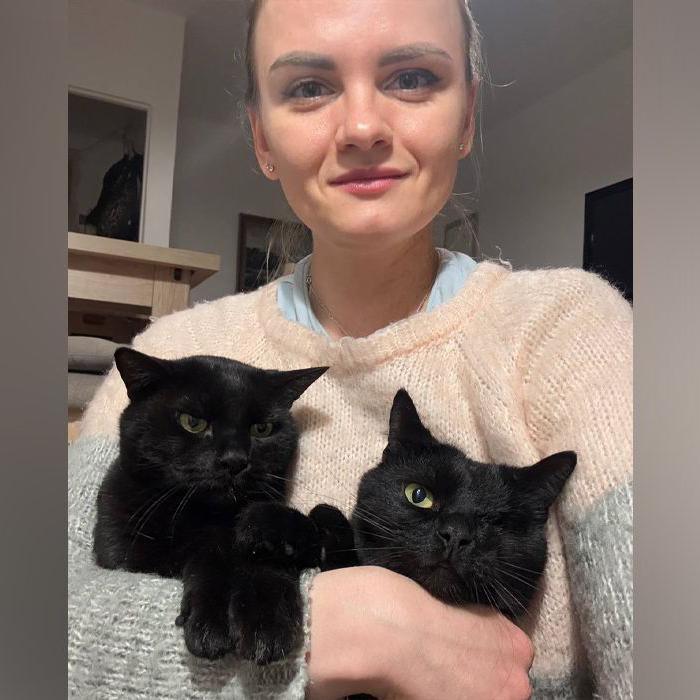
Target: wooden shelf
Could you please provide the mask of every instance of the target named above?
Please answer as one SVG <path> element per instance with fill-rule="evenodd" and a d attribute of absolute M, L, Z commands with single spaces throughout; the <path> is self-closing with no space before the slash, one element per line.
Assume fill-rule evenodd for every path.
<path fill-rule="evenodd" d="M 122 260 L 153 264 L 151 265 L 188 270 L 191 274 L 191 287 L 195 287 L 220 269 L 220 256 L 213 254 L 181 249 L 163 247 L 108 238 L 95 235 L 68 232 L 68 248 L 69 254 L 90 256 L 92 258 L 104 257 L 112 260 Z"/>
<path fill-rule="evenodd" d="M 72 232 L 68 232 L 68 277 L 69 333 L 84 333 L 109 337 L 119 342 L 130 342 L 133 332 L 143 327 L 149 317 L 165 315 L 188 307 L 190 290 L 221 269 L 219 255 L 187 250 L 168 248 Z"/>

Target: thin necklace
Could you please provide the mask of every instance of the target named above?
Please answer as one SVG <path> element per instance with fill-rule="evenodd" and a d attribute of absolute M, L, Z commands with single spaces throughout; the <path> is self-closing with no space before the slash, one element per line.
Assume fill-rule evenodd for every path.
<path fill-rule="evenodd" d="M 305 281 L 307 291 L 316 301 L 344 336 L 350 336 L 351 334 L 346 331 L 327 306 L 323 302 L 315 291 L 312 286 L 312 280 L 310 271 L 307 271 Z M 422 311 L 427 301 L 437 276 L 438 265 L 435 275 L 428 288 L 426 293 L 415 310 L 415 311 L 408 315 L 412 316 Z"/>

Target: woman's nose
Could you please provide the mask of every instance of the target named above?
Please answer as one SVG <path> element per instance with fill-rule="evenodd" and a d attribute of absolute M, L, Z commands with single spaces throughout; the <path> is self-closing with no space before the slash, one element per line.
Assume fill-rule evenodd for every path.
<path fill-rule="evenodd" d="M 341 99 L 340 107 L 342 111 L 336 135 L 336 144 L 340 151 L 355 148 L 366 151 L 376 147 L 389 146 L 392 142 L 392 132 L 383 115 L 380 102 L 382 97 L 377 95 L 375 86 L 368 87 L 362 86 L 351 90 L 347 89 Z"/>

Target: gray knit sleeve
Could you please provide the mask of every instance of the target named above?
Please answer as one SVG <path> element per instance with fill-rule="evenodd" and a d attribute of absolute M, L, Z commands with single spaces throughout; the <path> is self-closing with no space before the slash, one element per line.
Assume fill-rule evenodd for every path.
<path fill-rule="evenodd" d="M 633 538 L 633 396 L 632 309 L 615 288 L 596 275 L 580 271 L 559 296 L 565 297 L 550 319 L 533 359 L 524 394 L 532 439 L 542 455 L 564 450 L 576 450 L 577 466 L 555 507 L 565 553 L 565 561 L 580 632 L 595 685 L 595 697 L 616 700 L 631 698 L 633 689 L 633 595 L 632 560 Z"/>
<path fill-rule="evenodd" d="M 309 592 L 315 571 L 308 570 L 302 575 L 301 590 L 304 603 L 304 643 L 293 659 L 263 667 L 226 657 L 222 660 L 210 661 L 192 656 L 185 648 L 182 631 L 173 624 L 180 607 L 181 581 L 150 575 L 100 569 L 92 561 L 92 532 L 94 524 L 96 495 L 103 474 L 118 452 L 114 440 L 92 437 L 79 440 L 69 448 L 69 589 L 68 612 L 69 644 L 69 697 L 97 699 L 151 698 L 283 698 L 291 700 L 303 698 L 307 679 L 305 657 L 309 644 Z"/>

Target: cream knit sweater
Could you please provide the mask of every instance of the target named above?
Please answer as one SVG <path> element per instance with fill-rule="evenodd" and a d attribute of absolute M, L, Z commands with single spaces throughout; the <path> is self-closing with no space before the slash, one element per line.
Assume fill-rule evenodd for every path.
<path fill-rule="evenodd" d="M 512 272 L 489 261 L 479 264 L 458 295 L 435 310 L 403 320 L 365 338 L 332 341 L 284 318 L 277 307 L 275 282 L 250 294 L 225 297 L 158 320 L 133 342 L 137 349 L 168 359 L 197 354 L 222 355 L 262 367 L 286 369 L 330 364 L 330 370 L 294 404 L 301 439 L 292 504 L 307 512 L 318 501 L 335 503 L 349 515 L 360 476 L 378 461 L 385 445 L 391 401 L 399 386 L 408 389 L 426 425 L 438 439 L 455 444 L 476 460 L 526 466 L 555 451 L 576 450 L 579 464 L 551 514 L 548 533 L 550 552 L 542 590 L 523 626 L 531 636 L 537 653 L 531 673 L 535 698 L 632 698 L 632 384 L 631 308 L 613 288 L 597 276 L 575 269 Z M 302 697 L 307 675 L 303 659 L 309 637 L 295 659 L 259 671 L 230 660 L 209 663 L 189 656 L 175 624 L 181 584 L 151 576 L 101 570 L 93 565 L 90 554 L 95 494 L 102 475 L 116 452 L 119 416 L 127 401 L 124 385 L 113 368 L 87 410 L 80 440 L 73 446 L 70 461 L 70 649 L 70 688 L 72 697 L 119 698 Z M 308 571 L 301 586 L 305 596 L 314 574 Z"/>

